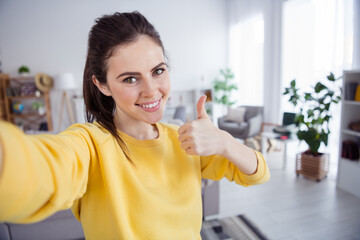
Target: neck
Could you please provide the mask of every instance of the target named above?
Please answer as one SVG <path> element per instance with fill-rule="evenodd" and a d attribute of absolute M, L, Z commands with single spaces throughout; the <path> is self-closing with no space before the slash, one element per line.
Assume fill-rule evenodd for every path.
<path fill-rule="evenodd" d="M 145 140 L 154 139 L 158 138 L 159 134 L 158 130 L 155 124 L 151 124 L 141 121 L 135 121 L 137 120 L 129 121 L 123 121 L 122 122 L 121 117 L 119 117 L 117 113 L 114 118 L 114 122 L 117 129 L 126 134 L 136 139 L 141 140 Z M 131 122 L 131 124 L 128 123 Z"/>

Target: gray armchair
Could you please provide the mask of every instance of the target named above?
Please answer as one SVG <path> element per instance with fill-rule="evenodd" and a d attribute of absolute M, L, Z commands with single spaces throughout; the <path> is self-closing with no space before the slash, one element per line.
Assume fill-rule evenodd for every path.
<path fill-rule="evenodd" d="M 233 121 L 227 121 L 225 116 L 218 118 L 218 125 L 219 129 L 226 131 L 236 138 L 242 139 L 246 139 L 254 136 L 260 133 L 261 129 L 261 125 L 263 121 L 263 106 L 239 106 L 246 109 L 244 119 L 245 120 L 241 122 Z"/>

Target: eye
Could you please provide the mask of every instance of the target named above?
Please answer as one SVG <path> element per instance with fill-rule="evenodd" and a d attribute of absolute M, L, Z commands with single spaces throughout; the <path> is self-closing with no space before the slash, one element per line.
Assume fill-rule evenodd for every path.
<path fill-rule="evenodd" d="M 134 77 L 130 77 L 126 78 L 122 81 L 125 83 L 136 83 L 137 81 L 138 80 Z"/>
<path fill-rule="evenodd" d="M 156 69 L 153 73 L 153 75 L 160 75 L 166 70 L 163 68 L 158 68 L 160 69 Z"/>

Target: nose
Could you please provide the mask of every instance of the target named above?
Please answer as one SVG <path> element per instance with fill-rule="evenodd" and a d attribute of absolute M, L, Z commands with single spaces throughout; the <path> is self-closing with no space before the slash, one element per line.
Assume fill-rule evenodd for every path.
<path fill-rule="evenodd" d="M 158 88 L 156 82 L 152 77 L 145 77 L 143 78 L 142 87 L 142 96 L 144 97 L 151 98 L 155 96 L 156 96 L 157 90 Z"/>

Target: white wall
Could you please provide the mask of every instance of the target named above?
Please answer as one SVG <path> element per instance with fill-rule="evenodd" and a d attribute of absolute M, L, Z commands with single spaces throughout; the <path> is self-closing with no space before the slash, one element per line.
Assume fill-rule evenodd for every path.
<path fill-rule="evenodd" d="M 111 13 L 137 10 L 144 14 L 160 33 L 170 60 L 172 84 L 172 90 L 188 90 L 199 86 L 201 77 L 205 79 L 205 86 L 210 86 L 219 69 L 227 66 L 227 40 L 226 1 L 214 0 L 199 0 L 195 1 L 189 0 L 174 1 L 158 0 L 154 1 L 140 0 L 107 0 L 103 1 L 91 0 L 66 0 L 62 1 L 48 0 L 0 0 L 0 57 L 2 61 L 2 71 L 16 76 L 18 67 L 22 65 L 28 65 L 32 73 L 43 72 L 53 75 L 65 72 L 73 72 L 80 88 L 76 92 L 81 94 L 83 68 L 85 61 L 88 33 L 96 18 Z M 52 103 L 55 114 L 59 103 Z M 58 98 L 55 92 L 52 98 Z M 56 127 L 56 119 L 53 119 Z"/>

